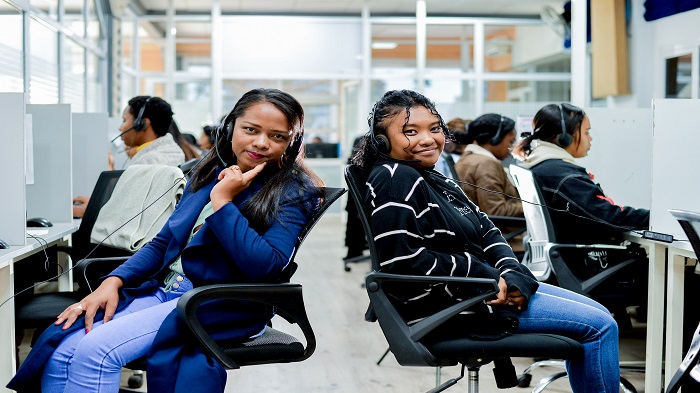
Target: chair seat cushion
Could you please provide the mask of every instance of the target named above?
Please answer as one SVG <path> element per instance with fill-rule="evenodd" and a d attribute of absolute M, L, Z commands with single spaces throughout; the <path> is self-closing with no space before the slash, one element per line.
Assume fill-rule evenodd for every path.
<path fill-rule="evenodd" d="M 267 327 L 264 333 L 250 341 L 225 347 L 223 351 L 241 366 L 258 364 L 291 362 L 300 358 L 304 355 L 304 345 L 295 337 L 286 333 Z"/>
<path fill-rule="evenodd" d="M 455 338 L 424 343 L 426 347 L 436 358 L 449 360 L 452 365 L 465 360 L 477 358 L 492 359 L 506 357 L 537 357 L 561 359 L 569 359 L 582 356 L 584 347 L 578 342 L 567 337 L 551 334 L 530 333 L 532 334 L 514 334 L 498 340 L 489 341 Z"/>
<path fill-rule="evenodd" d="M 83 296 L 76 292 L 55 292 L 35 295 L 25 301 L 18 302 L 15 307 L 16 313 L 16 327 L 21 328 L 43 328 L 56 321 L 56 317 L 67 308 L 73 304 L 79 302 Z"/>

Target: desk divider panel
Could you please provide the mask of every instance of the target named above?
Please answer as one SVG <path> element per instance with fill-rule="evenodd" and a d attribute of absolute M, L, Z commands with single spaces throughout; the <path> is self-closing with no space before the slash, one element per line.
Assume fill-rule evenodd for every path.
<path fill-rule="evenodd" d="M 654 129 L 653 135 L 652 191 L 651 230 L 671 234 L 678 239 L 687 239 L 679 224 L 667 210 L 678 209 L 700 212 L 700 99 L 654 99 L 652 104 Z"/>
<path fill-rule="evenodd" d="M 34 142 L 34 169 L 35 181 L 33 185 L 27 185 L 27 217 L 41 217 L 46 218 L 54 223 L 67 223 L 72 222 L 72 203 L 73 195 L 71 162 L 72 158 L 72 137 L 70 104 L 51 104 L 47 105 L 29 104 L 27 108 L 27 113 L 32 114 Z"/>
<path fill-rule="evenodd" d="M 0 203 L 0 238 L 11 246 L 21 246 L 26 244 L 25 158 L 25 97 L 23 93 L 0 93 L 0 117 L 2 121 L 2 129 L 3 141 L 0 145 L 0 165 L 3 181 L 2 203 Z"/>
<path fill-rule="evenodd" d="M 108 113 L 72 113 L 72 140 L 73 196 L 90 196 L 101 172 L 108 170 L 108 154 L 109 150 L 108 127 Z"/>
<path fill-rule="evenodd" d="M 596 177 L 593 181 L 600 184 L 607 196 L 613 199 L 617 205 L 649 209 L 651 205 L 652 161 L 652 137 L 653 129 L 651 108 L 622 108 L 618 109 L 596 108 L 585 109 L 591 124 L 592 145 L 587 157 L 576 160 Z"/>

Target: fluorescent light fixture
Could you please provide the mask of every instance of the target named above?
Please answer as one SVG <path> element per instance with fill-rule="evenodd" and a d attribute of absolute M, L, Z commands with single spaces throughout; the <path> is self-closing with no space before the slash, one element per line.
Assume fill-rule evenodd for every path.
<path fill-rule="evenodd" d="M 376 41 L 371 44 L 372 49 L 387 50 L 389 50 L 394 49 L 398 47 L 398 43 L 397 42 L 389 41 Z"/>

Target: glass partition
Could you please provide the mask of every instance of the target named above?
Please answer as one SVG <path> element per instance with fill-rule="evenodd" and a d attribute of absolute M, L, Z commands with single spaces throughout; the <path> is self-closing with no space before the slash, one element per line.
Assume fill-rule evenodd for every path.
<path fill-rule="evenodd" d="M 416 28 L 415 24 L 372 24 L 371 50 L 372 56 L 372 67 L 374 70 L 381 69 L 410 68 L 414 69 L 417 65 L 416 58 Z"/>
<path fill-rule="evenodd" d="M 30 58 L 29 65 L 30 84 L 29 89 L 30 103 L 35 104 L 49 104 L 58 103 L 58 74 L 57 45 L 58 39 L 56 31 L 39 22 L 33 18 L 30 18 L 29 33 L 30 38 L 29 47 Z"/>
<path fill-rule="evenodd" d="M 176 71 L 184 71 L 189 73 L 210 74 L 211 70 L 211 22 L 176 22 L 176 52 L 175 67 Z"/>
<path fill-rule="evenodd" d="M 23 62 L 23 39 L 22 16 L 20 12 L 0 0 L 0 91 L 9 92 L 24 92 Z"/>
<path fill-rule="evenodd" d="M 85 49 L 70 39 L 64 38 L 63 42 L 62 61 L 62 79 L 63 93 L 62 102 L 71 104 L 71 112 L 85 112 L 85 70 Z"/>

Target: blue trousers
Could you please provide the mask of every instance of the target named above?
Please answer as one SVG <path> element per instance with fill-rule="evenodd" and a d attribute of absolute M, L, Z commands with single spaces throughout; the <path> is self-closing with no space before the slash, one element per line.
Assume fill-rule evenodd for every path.
<path fill-rule="evenodd" d="M 178 299 L 183 293 L 192 288 L 191 283 L 186 278 L 177 287 L 166 292 L 162 288 L 152 295 L 136 299 L 126 308 L 115 315 L 113 320 L 105 324 L 101 321 L 95 322 L 91 331 L 87 334 L 81 329 L 68 336 L 62 341 L 45 367 L 41 382 L 43 393 L 115 392 L 119 390 L 122 367 L 129 362 L 147 355 L 160 326 L 168 314 L 174 310 Z"/>
<path fill-rule="evenodd" d="M 528 333 L 552 333 L 569 337 L 582 343 L 584 350 L 583 358 L 566 361 L 566 367 L 573 393 L 618 393 L 620 377 L 619 360 L 619 341 L 617 324 L 606 308 L 589 298 L 555 286 L 541 283 L 535 295 L 531 297 L 528 309 L 520 314 L 519 332 Z"/>

